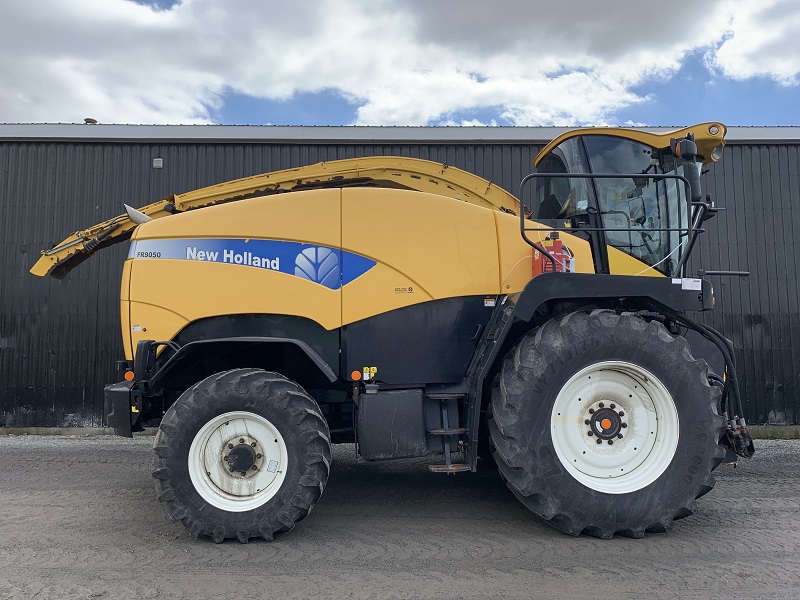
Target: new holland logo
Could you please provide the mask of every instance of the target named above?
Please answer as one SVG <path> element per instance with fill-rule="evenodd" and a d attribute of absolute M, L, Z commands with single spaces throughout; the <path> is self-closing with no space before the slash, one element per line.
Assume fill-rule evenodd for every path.
<path fill-rule="evenodd" d="M 340 272 L 338 255 L 328 247 L 312 247 L 304 250 L 298 254 L 295 260 L 295 270 L 294 275 L 334 289 L 338 287 Z"/>

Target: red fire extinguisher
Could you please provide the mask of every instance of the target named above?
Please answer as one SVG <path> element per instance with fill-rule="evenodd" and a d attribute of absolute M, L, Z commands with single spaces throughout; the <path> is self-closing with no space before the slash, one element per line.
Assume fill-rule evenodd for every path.
<path fill-rule="evenodd" d="M 555 272 L 574 272 L 574 255 L 563 243 L 559 238 L 558 232 L 552 232 L 539 244 L 552 256 L 555 261 Z M 534 277 L 542 273 L 554 271 L 553 263 L 548 257 L 535 248 L 532 250 L 532 274 Z"/>

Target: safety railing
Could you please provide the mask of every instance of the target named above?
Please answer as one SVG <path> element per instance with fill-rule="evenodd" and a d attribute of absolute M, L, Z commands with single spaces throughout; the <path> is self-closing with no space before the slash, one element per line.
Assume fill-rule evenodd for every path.
<path fill-rule="evenodd" d="M 583 174 L 571 173 L 531 173 L 524 177 L 520 184 L 520 229 L 523 239 L 550 261 L 552 270 L 556 271 L 556 260 L 544 246 L 529 238 L 528 232 L 563 232 L 574 234 L 578 231 L 587 233 L 598 232 L 626 232 L 630 234 L 646 232 L 678 232 L 678 236 L 687 238 L 675 248 L 684 248 L 677 263 L 675 276 L 683 276 L 687 259 L 698 234 L 704 231 L 700 226 L 709 207 L 708 202 L 691 202 L 691 186 L 689 180 L 681 175 L 669 173 L 660 174 L 592 173 Z M 632 227 L 630 218 L 627 227 L 585 226 L 573 227 L 541 226 L 533 227 L 528 224 L 537 220 L 526 210 L 525 195 L 525 187 L 529 182 L 540 178 L 561 179 L 631 179 L 636 180 L 649 179 L 655 182 L 673 180 L 683 184 L 683 194 L 679 194 L 677 222 L 687 224 L 677 227 L 658 227 L 636 229 Z M 575 213 L 555 219 L 565 221 L 582 215 L 599 216 L 602 224 L 602 215 L 613 211 L 601 211 L 598 205 L 589 205 L 585 211 Z M 665 258 L 669 257 L 676 250 L 672 250 Z M 680 189 L 681 185 L 676 185 L 676 190 Z M 681 209 L 684 204 L 686 213 Z"/>

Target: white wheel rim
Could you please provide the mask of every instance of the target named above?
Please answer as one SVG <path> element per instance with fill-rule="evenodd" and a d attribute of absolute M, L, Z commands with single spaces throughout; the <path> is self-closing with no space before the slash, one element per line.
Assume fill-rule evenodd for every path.
<path fill-rule="evenodd" d="M 659 478 L 670 464 L 675 454 L 679 437 L 679 423 L 677 410 L 671 395 L 664 385 L 648 371 L 634 364 L 618 361 L 606 361 L 586 367 L 571 377 L 558 394 L 551 413 L 551 433 L 553 445 L 560 462 L 571 476 L 582 484 L 594 490 L 611 494 L 630 493 L 648 486 Z"/>
<path fill-rule="evenodd" d="M 277 428 L 268 420 L 254 413 L 238 411 L 225 413 L 212 419 L 202 427 L 195 437 L 189 450 L 188 463 L 190 478 L 196 490 L 205 501 L 219 509 L 232 512 L 242 512 L 258 508 L 271 499 L 280 489 L 286 475 L 288 460 L 285 442 Z M 231 466 L 249 466 L 246 470 L 233 471 Z M 231 460 L 233 456 L 241 457 L 239 461 Z"/>

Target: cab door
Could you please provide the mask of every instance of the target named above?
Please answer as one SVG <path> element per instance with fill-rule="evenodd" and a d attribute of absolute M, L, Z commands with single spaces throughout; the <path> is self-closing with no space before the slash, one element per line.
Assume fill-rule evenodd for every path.
<path fill-rule="evenodd" d="M 573 229 L 576 236 L 589 241 L 591 245 L 595 273 L 609 273 L 604 234 L 601 230 L 601 225 L 594 188 L 591 178 L 569 177 L 569 174 L 586 174 L 590 173 L 586 154 L 580 137 L 567 139 L 555 148 L 539 162 L 538 172 L 552 174 L 552 176 L 537 178 L 532 200 L 525 202 L 530 208 L 532 219 L 548 227 Z M 534 231 L 528 235 L 535 241 L 539 241 Z"/>

